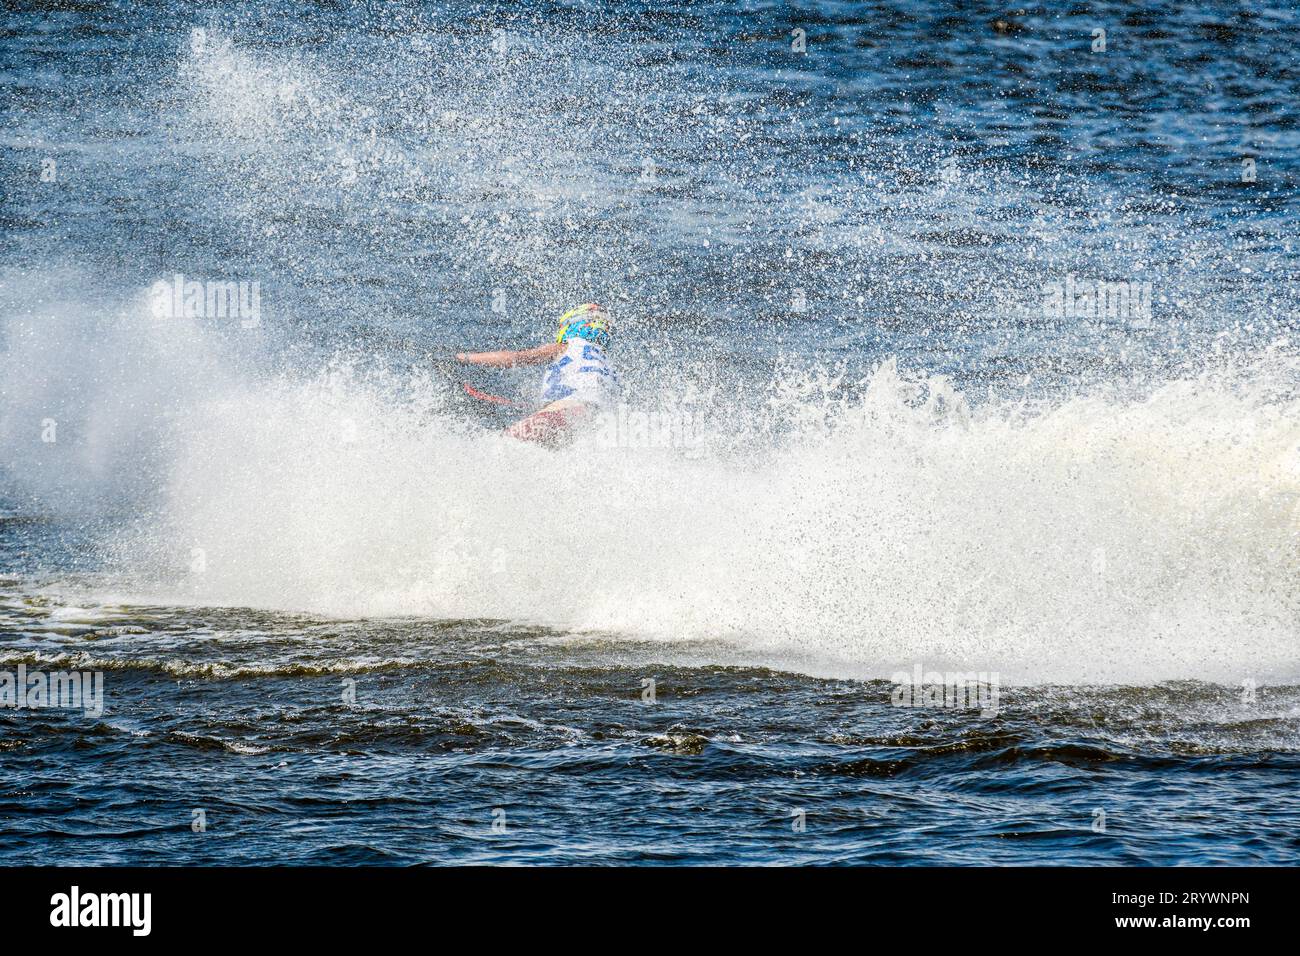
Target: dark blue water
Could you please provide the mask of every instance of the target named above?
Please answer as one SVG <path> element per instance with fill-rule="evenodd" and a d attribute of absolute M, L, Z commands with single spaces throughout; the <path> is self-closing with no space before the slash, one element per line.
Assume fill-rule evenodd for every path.
<path fill-rule="evenodd" d="M 0 29 L 0 228 L 0 704 L 5 673 L 100 673 L 104 708 L 0 707 L 0 845 L 13 863 L 488 863 L 1293 864 L 1300 858 L 1300 352 L 1296 351 L 1298 14 L 1255 4 L 1031 6 L 904 4 L 79 4 L 17 6 Z M 496 434 L 511 414 L 466 401 L 452 352 L 547 342 L 560 312 L 589 299 L 610 306 L 628 414 L 670 414 L 690 427 L 662 443 L 634 429 L 558 452 L 521 446 Z M 258 285 L 257 312 L 157 315 L 151 289 L 175 277 Z M 913 669 L 982 675 L 999 693 L 991 711 L 898 700 Z M 1124 307 L 1045 309 L 1051 289 L 1123 283 Z M 474 382 L 527 402 L 535 377 L 513 371 Z"/>

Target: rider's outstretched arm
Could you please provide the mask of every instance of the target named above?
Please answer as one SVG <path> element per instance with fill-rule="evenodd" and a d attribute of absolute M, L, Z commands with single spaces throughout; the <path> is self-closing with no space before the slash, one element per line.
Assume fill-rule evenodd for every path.
<path fill-rule="evenodd" d="M 456 358 L 461 363 L 493 367 L 513 367 L 519 365 L 528 365 L 539 364 L 550 361 L 567 348 L 564 343 L 550 343 L 532 349 L 515 351 L 508 350 L 473 353 L 457 353 Z"/>

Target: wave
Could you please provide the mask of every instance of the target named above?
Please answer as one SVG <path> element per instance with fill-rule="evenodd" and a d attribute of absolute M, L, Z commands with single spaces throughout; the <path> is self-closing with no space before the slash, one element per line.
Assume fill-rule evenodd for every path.
<path fill-rule="evenodd" d="M 165 658 L 97 655 L 82 651 L 56 652 L 40 650 L 0 650 L 0 667 L 13 668 L 21 664 L 32 670 L 80 672 L 157 672 L 178 678 L 224 680 L 274 677 L 312 677 L 389 672 L 426 667 L 428 662 L 406 658 L 339 658 L 327 660 L 235 663 L 206 660 L 191 660 L 178 657 Z"/>
<path fill-rule="evenodd" d="M 559 453 L 511 441 L 451 415 L 436 381 L 348 366 L 254 377 L 225 372 L 185 384 L 177 373 L 152 379 L 167 398 L 161 424 L 153 402 L 113 406 L 116 429 L 166 435 L 142 461 L 154 467 L 137 515 L 107 532 L 109 585 L 165 601 L 307 612 L 340 617 L 490 618 L 672 641 L 717 640 L 820 661 L 832 671 L 880 678 L 921 662 L 1037 681 L 1277 680 L 1296 674 L 1299 399 L 1300 358 L 1281 344 L 1254 357 L 1136 389 L 1116 386 L 1054 399 L 987 398 L 973 404 L 943 378 L 906 373 L 888 359 L 861 381 L 845 383 L 823 372 L 782 377 L 765 389 L 766 407 L 702 408 L 690 448 L 638 448 L 593 441 Z M 81 470 L 79 502 L 119 494 L 126 456 Z M 98 395 L 83 389 L 77 395 L 94 412 Z"/>

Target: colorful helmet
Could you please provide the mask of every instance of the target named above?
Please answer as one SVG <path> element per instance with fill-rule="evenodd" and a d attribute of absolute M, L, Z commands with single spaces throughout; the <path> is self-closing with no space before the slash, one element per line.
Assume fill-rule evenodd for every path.
<path fill-rule="evenodd" d="M 556 342 L 563 343 L 572 338 L 580 338 L 607 348 L 609 342 L 610 330 L 608 313 L 600 305 L 593 303 L 586 303 L 564 313 L 560 318 Z"/>

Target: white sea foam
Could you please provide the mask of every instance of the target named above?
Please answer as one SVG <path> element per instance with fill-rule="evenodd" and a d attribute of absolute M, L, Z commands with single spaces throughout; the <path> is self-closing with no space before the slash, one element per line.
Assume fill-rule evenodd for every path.
<path fill-rule="evenodd" d="M 696 453 L 586 446 L 555 453 L 466 426 L 444 412 L 432 383 L 352 370 L 206 377 L 181 394 L 171 375 L 166 452 L 150 516 L 114 531 L 118 568 L 139 592 L 173 601 L 305 611 L 350 617 L 401 615 L 504 619 L 672 641 L 714 639 L 807 661 L 820 670 L 883 677 L 914 663 L 997 670 L 1005 680 L 1141 682 L 1184 677 L 1225 681 L 1285 679 L 1296 675 L 1300 404 L 1294 396 L 1300 364 L 1288 348 L 1127 392 L 1101 391 L 1035 404 L 993 397 L 970 406 L 949 384 L 881 364 L 852 398 L 828 397 L 815 381 L 786 380 L 773 389 L 768 413 L 715 414 Z"/>

